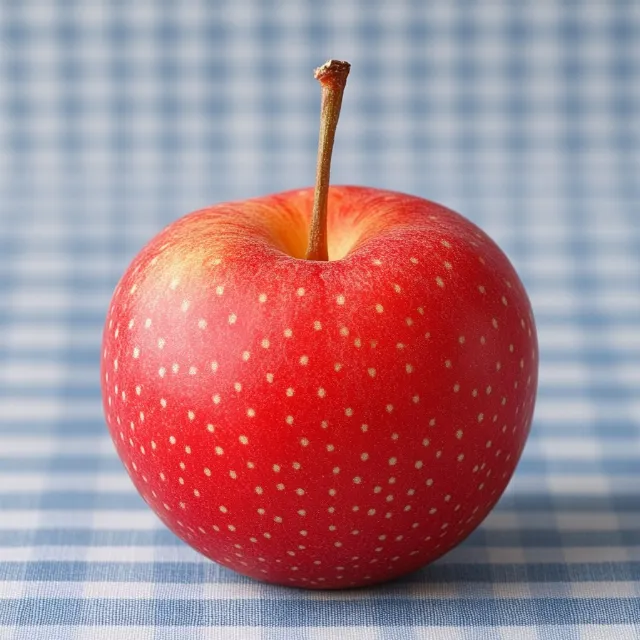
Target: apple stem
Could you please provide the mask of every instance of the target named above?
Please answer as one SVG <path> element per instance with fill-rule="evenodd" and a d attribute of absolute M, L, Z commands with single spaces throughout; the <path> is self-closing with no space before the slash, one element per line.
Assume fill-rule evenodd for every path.
<path fill-rule="evenodd" d="M 342 61 L 330 60 L 315 70 L 315 78 L 320 82 L 322 89 L 320 125 L 313 210 L 307 250 L 306 259 L 324 261 L 328 261 L 327 226 L 327 210 L 331 160 L 336 130 L 341 108 L 343 94 L 350 69 L 350 63 Z"/>

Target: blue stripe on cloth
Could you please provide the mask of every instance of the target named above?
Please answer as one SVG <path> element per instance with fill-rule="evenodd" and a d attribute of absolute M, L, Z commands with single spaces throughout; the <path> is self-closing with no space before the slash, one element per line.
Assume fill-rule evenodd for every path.
<path fill-rule="evenodd" d="M 5 562 L 0 567 L 0 580 L 40 581 L 45 580 L 101 582 L 207 583 L 218 582 L 224 575 L 224 580 L 233 583 L 246 581 L 248 579 L 205 560 L 200 558 L 191 562 L 142 562 L 128 563 L 88 561 L 57 561 Z M 640 561 L 594 563 L 576 563 L 568 564 L 557 562 L 534 564 L 496 563 L 452 564 L 436 563 L 420 571 L 400 579 L 398 583 L 415 583 L 420 584 L 434 582 L 451 584 L 477 582 L 497 584 L 549 582 L 597 582 L 640 581 Z M 113 553 L 116 557 L 118 552 L 114 547 Z"/>
<path fill-rule="evenodd" d="M 187 601 L 179 599 L 147 600 L 54 599 L 43 600 L 26 598 L 3 604 L 16 606 L 16 616 L 10 606 L 0 607 L 0 624 L 76 625 L 103 625 L 113 621 L 126 621 L 127 625 L 157 625 L 163 627 L 188 623 L 193 626 L 261 625 L 287 627 L 335 625 L 337 621 L 385 626 L 412 625 L 446 626 L 453 625 L 485 626 L 514 625 L 595 624 L 623 624 L 640 623 L 640 598 L 593 599 L 491 599 L 461 600 L 454 610 L 447 601 L 435 599 L 423 602 L 404 599 L 364 598 L 353 601 L 332 601 L 330 597 L 321 602 L 303 601 L 296 598 L 271 600 L 266 598 L 251 600 L 223 600 Z"/>

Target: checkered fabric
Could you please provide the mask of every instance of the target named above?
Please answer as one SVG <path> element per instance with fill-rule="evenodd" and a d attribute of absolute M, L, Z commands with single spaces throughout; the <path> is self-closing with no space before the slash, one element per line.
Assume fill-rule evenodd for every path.
<path fill-rule="evenodd" d="M 640 3 L 609 0 L 582 2 L 488 2 L 243 0 L 127 3 L 92 0 L 0 0 L 0 640 L 351 639 L 637 639 L 640 629 Z M 442 202 L 480 224 L 508 253 L 530 292 L 539 328 L 542 379 L 533 431 L 515 478 L 493 513 L 465 543 L 435 564 L 392 584 L 358 591 L 310 592 L 265 585 L 234 574 L 197 555 L 167 531 L 136 494 L 108 439 L 101 407 L 98 370 L 102 322 L 116 281 L 137 251 L 169 221 L 207 204 L 308 185 L 313 181 L 320 91 L 311 70 L 330 56 L 353 62 L 338 132 L 332 178 L 335 183 L 365 184 L 404 191 Z"/>

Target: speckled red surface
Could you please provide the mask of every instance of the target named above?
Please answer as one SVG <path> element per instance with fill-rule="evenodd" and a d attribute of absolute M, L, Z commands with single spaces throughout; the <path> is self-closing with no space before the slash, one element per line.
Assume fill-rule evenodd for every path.
<path fill-rule="evenodd" d="M 538 357 L 535 325 L 526 292 L 506 257 L 484 233 L 460 216 L 436 204 L 402 194 L 355 187 L 332 187 L 329 204 L 330 262 L 300 260 L 313 190 L 296 191 L 241 203 L 228 203 L 191 214 L 169 226 L 146 246 L 127 270 L 114 294 L 104 329 L 102 379 L 105 414 L 114 443 L 135 485 L 149 505 L 178 536 L 216 562 L 261 580 L 314 588 L 334 588 L 376 583 L 417 569 L 458 544 L 483 520 L 503 492 L 516 466 L 530 427 L 537 386 Z"/>

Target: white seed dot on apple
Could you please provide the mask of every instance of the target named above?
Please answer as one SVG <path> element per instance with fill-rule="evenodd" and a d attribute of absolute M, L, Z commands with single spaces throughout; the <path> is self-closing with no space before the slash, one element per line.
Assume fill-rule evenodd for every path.
<path fill-rule="evenodd" d="M 214 450 L 216 454 L 216 455 L 221 456 L 225 453 L 224 452 L 223 448 L 218 445 L 219 446 L 215 446 Z"/>
<path fill-rule="evenodd" d="M 375 309 L 377 313 L 383 313 L 384 309 L 383 305 L 378 303 L 378 304 L 375 305 Z"/>
<path fill-rule="evenodd" d="M 286 328 L 283 333 L 286 338 L 288 338 L 292 337 L 293 333 L 293 332 L 290 328 Z"/>
<path fill-rule="evenodd" d="M 313 326 L 314 330 L 318 331 L 322 329 L 322 325 L 320 321 L 319 320 L 315 320 L 313 323 Z"/>
<path fill-rule="evenodd" d="M 345 296 L 341 294 L 336 297 L 336 303 L 341 306 L 345 304 Z"/>

